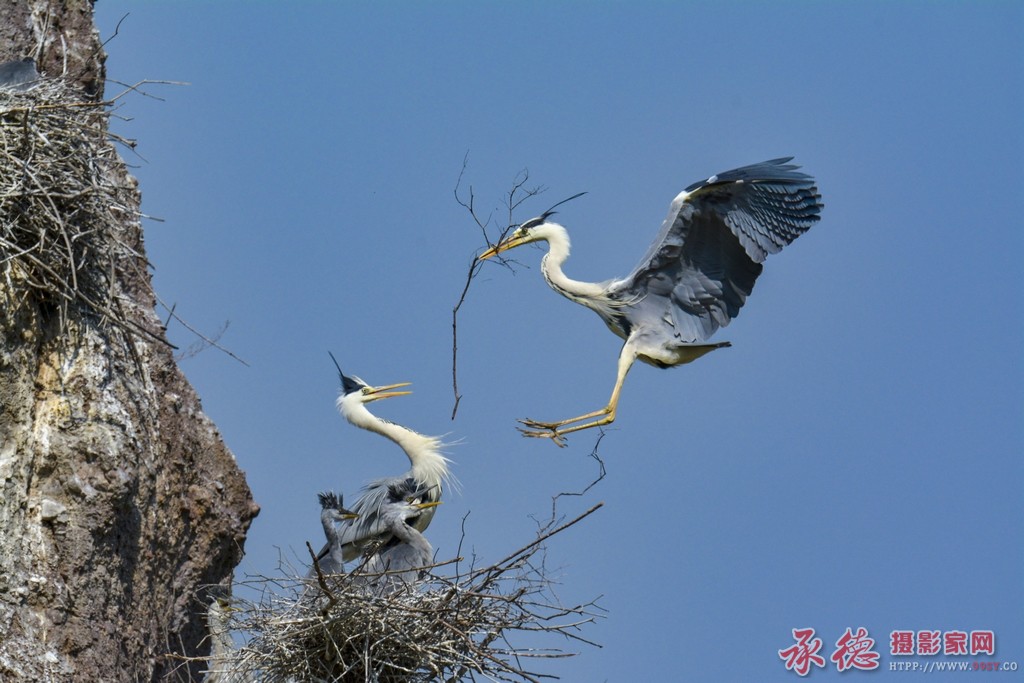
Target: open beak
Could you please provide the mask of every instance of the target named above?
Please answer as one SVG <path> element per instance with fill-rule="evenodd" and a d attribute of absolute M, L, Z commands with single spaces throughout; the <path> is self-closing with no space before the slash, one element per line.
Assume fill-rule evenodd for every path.
<path fill-rule="evenodd" d="M 395 384 L 369 388 L 365 393 L 369 397 L 367 402 L 411 394 L 411 391 L 391 391 L 394 389 L 410 386 L 409 382 Z"/>
<path fill-rule="evenodd" d="M 530 241 L 527 237 L 513 237 L 489 248 L 478 257 L 478 260 L 485 260 L 507 250 L 514 248 Z"/>

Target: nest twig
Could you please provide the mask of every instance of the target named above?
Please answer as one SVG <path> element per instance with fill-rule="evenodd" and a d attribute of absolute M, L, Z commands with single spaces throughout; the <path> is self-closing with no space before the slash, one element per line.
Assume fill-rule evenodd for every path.
<path fill-rule="evenodd" d="M 497 237 L 492 240 L 487 232 L 493 221 L 493 214 L 483 218 L 477 213 L 476 200 L 472 185 L 464 192 L 461 187 L 462 179 L 468 164 L 468 155 L 464 160 L 454 192 L 457 203 L 466 209 L 483 236 L 485 244 L 489 247 L 499 243 L 517 226 L 513 219 L 514 212 L 522 203 L 535 196 L 544 192 L 546 188 L 539 186 L 530 188 L 526 186 L 529 179 L 529 172 L 525 169 L 514 178 L 511 188 L 504 199 L 504 203 L 507 210 L 507 220 L 505 226 L 500 228 Z M 483 263 L 475 256 L 469 266 L 465 283 L 460 296 L 452 311 L 452 374 L 454 402 L 451 418 L 454 421 L 462 397 L 458 388 L 457 362 L 458 339 L 457 316 L 466 298 L 471 283 L 479 272 Z M 509 266 L 509 261 L 501 259 L 502 264 Z"/>
<path fill-rule="evenodd" d="M 59 79 L 44 79 L 25 92 L 0 91 L 0 267 L 5 305 L 35 304 L 59 317 L 61 332 L 72 319 L 113 325 L 133 334 L 164 341 L 134 321 L 124 310 L 121 279 L 146 267 L 146 259 L 129 244 L 135 241 L 123 228 L 140 217 L 135 187 L 123 172 L 107 126 L 109 102 L 90 100 Z"/>
<path fill-rule="evenodd" d="M 223 627 L 248 636 L 244 645 L 213 655 L 209 662 L 211 680 L 239 682 L 303 680 L 392 683 L 477 680 L 537 682 L 550 676 L 533 670 L 540 660 L 573 656 L 557 647 L 536 647 L 542 636 L 557 636 L 574 642 L 597 646 L 581 635 L 581 629 L 602 615 L 595 601 L 563 607 L 554 594 L 541 557 L 537 556 L 550 538 L 586 518 L 603 505 L 599 503 L 568 522 L 557 524 L 554 519 L 541 527 L 535 540 L 487 567 L 465 569 L 459 560 L 445 576 L 437 568 L 454 565 L 450 562 L 435 565 L 426 580 L 385 594 L 372 590 L 354 574 L 285 581 L 263 577 L 242 583 L 262 592 L 258 601 L 235 600 Z M 529 645 L 513 645 L 518 636 Z"/>

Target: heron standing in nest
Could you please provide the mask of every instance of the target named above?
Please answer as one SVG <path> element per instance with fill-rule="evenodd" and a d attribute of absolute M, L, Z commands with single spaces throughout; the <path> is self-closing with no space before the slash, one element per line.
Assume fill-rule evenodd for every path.
<path fill-rule="evenodd" d="M 440 501 L 443 489 L 452 479 L 449 468 L 449 460 L 441 454 L 442 443 L 440 438 L 421 434 L 411 429 L 373 415 L 367 408 L 367 404 L 380 400 L 410 394 L 410 391 L 394 391 L 410 384 L 402 383 L 380 386 L 371 386 L 358 377 L 345 375 L 335 361 L 343 388 L 336 404 L 342 416 L 352 425 L 381 435 L 397 444 L 406 453 L 412 467 L 403 475 L 378 479 L 369 483 L 350 511 L 359 517 L 347 525 L 339 528 L 340 556 L 345 563 L 361 555 L 366 545 L 392 533 L 380 516 L 387 503 L 418 497 L 421 503 L 436 503 Z M 434 505 L 424 505 L 412 524 L 413 528 L 420 533 L 429 526 L 434 514 Z M 331 550 L 328 544 L 317 556 L 320 561 Z"/>

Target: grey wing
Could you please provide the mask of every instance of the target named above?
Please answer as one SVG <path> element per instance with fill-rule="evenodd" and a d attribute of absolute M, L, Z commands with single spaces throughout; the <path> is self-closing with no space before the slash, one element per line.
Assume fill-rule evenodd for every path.
<path fill-rule="evenodd" d="M 732 170 L 691 185 L 675 198 L 658 236 L 632 274 L 614 283 L 611 294 L 620 300 L 635 301 L 636 315 L 661 316 L 673 325 L 677 337 L 684 342 L 703 342 L 738 314 L 759 275 L 767 255 L 780 251 L 819 220 L 822 204 L 813 178 L 796 170 L 790 156 Z"/>
<path fill-rule="evenodd" d="M 416 568 L 424 566 L 430 562 L 418 562 L 416 551 L 404 544 L 398 544 L 381 550 L 366 560 L 357 573 L 353 575 L 353 583 L 375 586 L 378 594 L 387 594 L 399 589 L 404 585 L 415 582 L 418 578 L 419 572 Z"/>
<path fill-rule="evenodd" d="M 366 485 L 363 493 L 350 510 L 359 516 L 339 529 L 339 541 L 344 550 L 344 557 L 346 561 L 353 559 L 359 555 L 363 546 L 372 540 L 390 532 L 387 526 L 381 518 L 380 512 L 383 507 L 394 500 L 393 490 L 403 491 L 407 488 L 416 491 L 415 481 L 403 477 L 394 477 L 375 480 Z M 318 555 L 318 560 L 326 557 L 329 551 L 329 545 L 325 545 Z"/>
<path fill-rule="evenodd" d="M 426 545 L 426 551 L 421 547 L 414 547 L 406 543 L 401 543 L 382 550 L 368 562 L 368 571 L 375 572 L 407 572 L 407 575 L 399 575 L 405 582 L 414 581 L 418 576 L 421 568 L 430 564 L 432 559 L 429 544 Z"/>

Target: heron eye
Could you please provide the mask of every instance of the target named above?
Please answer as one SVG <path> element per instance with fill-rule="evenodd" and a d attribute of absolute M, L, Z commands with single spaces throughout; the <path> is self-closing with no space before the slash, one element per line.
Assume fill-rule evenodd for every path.
<path fill-rule="evenodd" d="M 370 393 L 370 388 L 368 387 L 363 387 L 361 390 L 362 394 L 365 395 L 369 395 Z"/>

